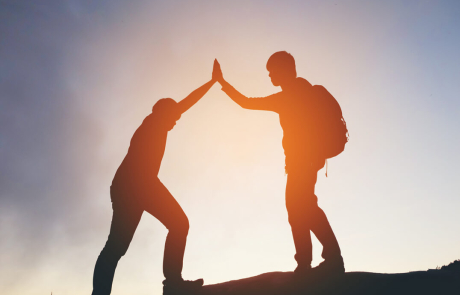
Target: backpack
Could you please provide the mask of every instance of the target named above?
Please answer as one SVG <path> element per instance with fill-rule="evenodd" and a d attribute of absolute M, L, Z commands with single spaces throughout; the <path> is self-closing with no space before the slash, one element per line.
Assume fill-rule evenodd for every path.
<path fill-rule="evenodd" d="M 343 117 L 341 107 L 335 98 L 321 85 L 315 85 L 310 88 L 310 92 L 313 105 L 312 106 L 312 110 L 314 110 L 313 119 L 313 132 L 317 148 L 326 159 L 332 158 L 338 155 L 344 151 L 345 145 L 349 139 L 349 135 L 346 123 Z"/>

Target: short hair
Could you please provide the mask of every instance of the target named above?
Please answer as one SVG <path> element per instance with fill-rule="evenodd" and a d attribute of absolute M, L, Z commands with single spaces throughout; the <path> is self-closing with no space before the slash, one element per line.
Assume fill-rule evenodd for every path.
<path fill-rule="evenodd" d="M 272 69 L 284 69 L 282 70 L 289 73 L 293 73 L 295 77 L 297 76 L 296 69 L 295 61 L 293 56 L 289 53 L 285 51 L 280 51 L 271 55 L 267 62 L 266 66 L 269 71 Z"/>
<path fill-rule="evenodd" d="M 152 113 L 158 116 L 164 117 L 177 116 L 179 115 L 178 112 L 177 102 L 171 98 L 162 98 L 155 103 L 152 108 Z"/>

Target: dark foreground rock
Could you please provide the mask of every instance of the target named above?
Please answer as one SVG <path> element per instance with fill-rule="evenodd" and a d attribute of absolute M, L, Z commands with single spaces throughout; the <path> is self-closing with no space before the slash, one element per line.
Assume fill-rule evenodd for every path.
<path fill-rule="evenodd" d="M 288 295 L 307 294 L 318 295 L 335 294 L 339 295 L 380 294 L 403 295 L 445 294 L 460 295 L 460 273 L 456 272 L 441 270 L 431 270 L 427 271 L 422 271 L 397 274 L 385 274 L 362 272 L 350 272 L 338 278 L 328 278 L 324 277 L 320 278 L 301 280 L 300 281 L 295 279 L 292 272 L 275 272 L 262 274 L 257 276 L 213 285 L 204 286 L 201 295 Z"/>

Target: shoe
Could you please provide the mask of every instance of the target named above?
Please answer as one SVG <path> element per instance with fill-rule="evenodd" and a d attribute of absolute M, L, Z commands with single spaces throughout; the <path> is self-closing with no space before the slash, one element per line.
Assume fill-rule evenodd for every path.
<path fill-rule="evenodd" d="M 317 266 L 311 269 L 314 276 L 322 277 L 326 277 L 339 276 L 344 274 L 346 272 L 345 271 L 343 259 L 340 255 L 340 257 L 333 259 L 329 259 L 325 260 L 322 262 Z"/>
<path fill-rule="evenodd" d="M 301 278 L 307 276 L 311 273 L 312 269 L 311 265 L 298 265 L 294 271 L 294 276 L 298 278 Z"/>
<path fill-rule="evenodd" d="M 203 279 L 200 279 L 192 281 L 180 279 L 178 280 L 164 280 L 163 283 L 163 295 L 177 295 L 190 294 L 194 294 L 198 293 L 201 289 L 204 283 Z"/>

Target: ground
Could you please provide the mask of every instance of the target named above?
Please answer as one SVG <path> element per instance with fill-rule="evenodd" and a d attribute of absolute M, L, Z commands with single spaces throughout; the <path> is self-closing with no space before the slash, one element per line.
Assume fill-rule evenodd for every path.
<path fill-rule="evenodd" d="M 349 272 L 340 277 L 334 278 L 325 277 L 310 279 L 305 278 L 300 280 L 295 278 L 293 272 L 274 272 L 262 274 L 257 276 L 213 285 L 204 286 L 200 295 L 283 295 L 311 294 L 318 295 L 335 294 L 339 295 L 380 294 L 403 295 L 445 294 L 460 295 L 460 271 L 445 266 L 441 269 L 395 274 L 386 274 L 363 272 Z M 460 262 L 456 261 L 450 265 L 455 263 L 460 265 Z"/>

